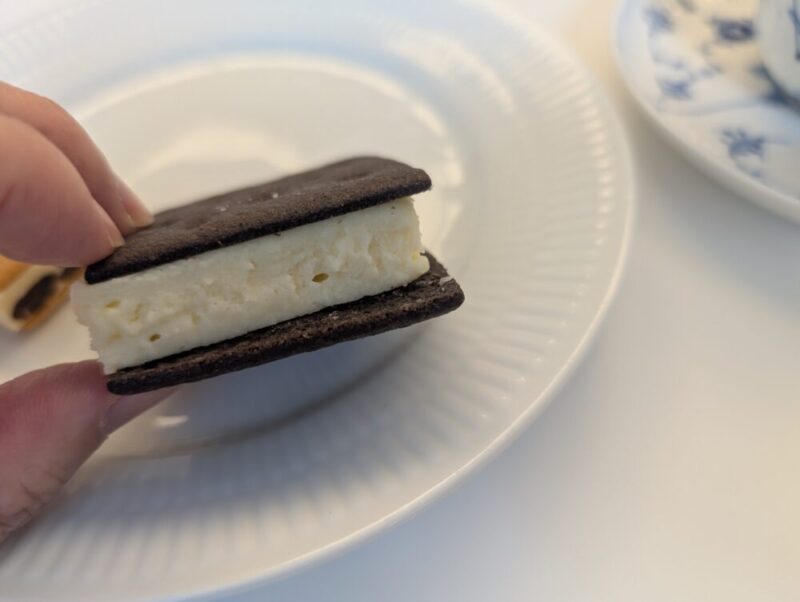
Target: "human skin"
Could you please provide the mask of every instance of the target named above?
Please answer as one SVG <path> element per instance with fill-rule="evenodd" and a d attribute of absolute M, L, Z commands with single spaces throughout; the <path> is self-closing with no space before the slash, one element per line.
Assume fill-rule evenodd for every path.
<path fill-rule="evenodd" d="M 119 178 L 84 129 L 66 111 L 48 99 L 0 82 L 0 195 L 0 255 L 24 262 L 72 267 L 83 266 L 105 257 L 123 243 L 123 236 L 151 223 L 153 218 L 135 194 Z M 63 364 L 32 372 L 0 385 L 0 543 L 35 516 L 53 499 L 73 474 L 113 431 L 168 396 L 169 390 L 124 397 L 107 392 L 101 366 L 94 360 L 71 364 Z"/>

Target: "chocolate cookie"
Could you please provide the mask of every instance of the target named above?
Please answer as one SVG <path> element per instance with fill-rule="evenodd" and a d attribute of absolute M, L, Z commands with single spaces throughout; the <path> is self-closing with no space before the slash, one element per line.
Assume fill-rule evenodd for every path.
<path fill-rule="evenodd" d="M 424 251 L 414 200 L 408 196 L 432 186 L 426 172 L 389 159 L 362 156 L 256 186 L 219 195 L 159 214 L 152 226 L 134 234 L 109 258 L 88 268 L 85 281 L 73 286 L 73 306 L 80 322 L 89 326 L 92 342 L 108 375 L 108 390 L 120 394 L 130 394 L 203 379 L 405 326 L 447 313 L 463 303 L 464 294 L 442 265 Z"/>
<path fill-rule="evenodd" d="M 431 187 L 431 180 L 424 171 L 393 160 L 376 157 L 356 157 L 255 186 L 215 196 L 158 214 L 153 225 L 128 237 L 124 246 L 105 259 L 88 267 L 85 275 L 87 283 L 94 284 L 216 249 L 347 213 L 427 190 Z"/>

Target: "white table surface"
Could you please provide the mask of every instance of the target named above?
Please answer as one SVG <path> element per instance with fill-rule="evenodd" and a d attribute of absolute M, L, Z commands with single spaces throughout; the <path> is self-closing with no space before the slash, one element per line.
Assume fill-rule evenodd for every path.
<path fill-rule="evenodd" d="M 240 595 L 214 599 L 218 602 L 345 600 L 358 602 L 527 600 L 590 601 L 796 601 L 800 595 L 800 228 L 750 205 L 693 168 L 655 133 L 626 95 L 612 63 L 608 41 L 613 0 L 504 0 L 525 17 L 539 22 L 565 40 L 592 69 L 614 101 L 626 124 L 637 164 L 639 209 L 628 269 L 613 308 L 585 360 L 536 423 L 492 463 L 413 518 L 338 557 Z M 7 25 L 60 0 L 0 0 L 0 16 Z"/>

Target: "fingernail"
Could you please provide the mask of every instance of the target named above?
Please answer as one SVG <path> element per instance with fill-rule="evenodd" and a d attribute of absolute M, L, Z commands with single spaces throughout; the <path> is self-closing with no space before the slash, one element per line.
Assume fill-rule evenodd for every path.
<path fill-rule="evenodd" d="M 117 177 L 117 184 L 122 204 L 125 211 L 135 227 L 140 228 L 152 224 L 155 219 L 152 214 L 146 207 L 135 193 L 128 187 L 126 183 Z"/>
<path fill-rule="evenodd" d="M 146 411 L 153 407 L 173 393 L 175 389 L 163 389 L 161 390 L 144 393 L 136 395 L 119 397 L 107 410 L 101 422 L 100 428 L 102 433 L 107 436 Z"/>
<path fill-rule="evenodd" d="M 118 230 L 109 232 L 108 237 L 110 245 L 115 249 L 122 247 L 124 243 L 124 239 Z"/>
<path fill-rule="evenodd" d="M 105 224 L 107 237 L 110 244 L 115 249 L 123 246 L 124 242 L 123 236 L 118 228 L 107 213 L 103 209 L 98 206 L 98 210 L 101 214 L 101 218 Z"/>

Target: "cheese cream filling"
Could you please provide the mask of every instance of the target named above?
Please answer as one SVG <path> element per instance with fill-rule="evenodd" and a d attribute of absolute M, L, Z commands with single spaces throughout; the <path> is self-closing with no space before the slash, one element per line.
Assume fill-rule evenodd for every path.
<path fill-rule="evenodd" d="M 350 302 L 406 285 L 429 270 L 429 261 L 423 254 L 418 220 L 411 198 L 404 198 L 216 250 L 96 284 L 76 283 L 72 290 L 72 303 L 80 322 L 89 328 L 93 345 L 107 373 L 224 340 L 335 305 Z"/>

